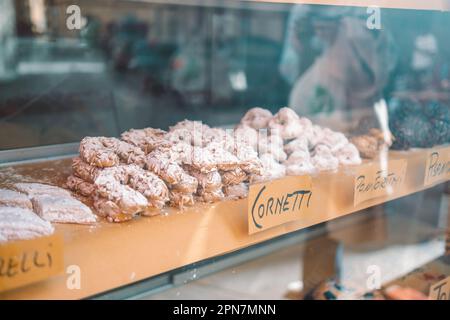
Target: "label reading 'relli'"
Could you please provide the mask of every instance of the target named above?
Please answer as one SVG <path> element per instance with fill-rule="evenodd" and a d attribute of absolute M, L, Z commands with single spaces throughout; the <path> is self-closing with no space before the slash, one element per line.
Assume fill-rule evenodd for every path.
<path fill-rule="evenodd" d="M 0 291 L 8 290 L 46 279 L 63 271 L 64 264 L 63 259 L 63 241 L 62 236 L 55 234 L 53 235 L 30 240 L 16 241 L 0 245 Z"/>

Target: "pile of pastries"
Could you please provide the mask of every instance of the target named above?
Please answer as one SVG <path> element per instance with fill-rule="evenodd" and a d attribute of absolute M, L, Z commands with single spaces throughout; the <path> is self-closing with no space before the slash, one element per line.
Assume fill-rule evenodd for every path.
<path fill-rule="evenodd" d="M 50 235 L 54 232 L 54 228 L 51 223 L 64 223 L 91 224 L 96 222 L 97 218 L 92 212 L 90 208 L 72 196 L 70 192 L 64 189 L 54 186 L 37 183 L 17 183 L 8 188 L 0 188 L 0 243 L 17 240 L 23 240 Z"/>
<path fill-rule="evenodd" d="M 246 198 L 249 184 L 280 178 L 286 175 L 312 174 L 324 170 L 335 170 L 341 165 L 352 165 L 362 163 L 358 149 L 341 133 L 315 125 L 308 119 L 297 115 L 292 109 L 282 107 L 276 115 L 260 107 L 249 110 L 234 129 L 212 128 L 198 121 L 183 120 L 165 131 L 156 128 L 132 129 L 123 133 L 119 139 L 107 137 L 85 137 L 80 144 L 79 155 L 72 163 L 73 173 L 66 182 L 68 188 L 84 196 L 91 198 L 97 214 L 112 222 L 128 221 L 138 214 L 146 216 L 158 215 L 166 205 L 182 208 L 192 205 L 196 202 L 212 203 L 224 199 Z"/>

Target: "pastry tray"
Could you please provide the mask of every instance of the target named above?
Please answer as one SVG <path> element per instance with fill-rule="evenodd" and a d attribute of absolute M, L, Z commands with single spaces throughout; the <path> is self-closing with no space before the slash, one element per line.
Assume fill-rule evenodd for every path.
<path fill-rule="evenodd" d="M 314 199 L 310 206 L 311 213 L 301 219 L 250 235 L 248 231 L 247 212 L 247 199 L 225 201 L 213 204 L 199 204 L 181 211 L 172 208 L 164 209 L 158 217 L 139 217 L 129 222 L 118 224 L 102 221 L 92 226 L 56 224 L 56 232 L 64 237 L 64 263 L 66 268 L 73 265 L 78 266 L 81 273 L 81 288 L 74 290 L 69 290 L 66 285 L 68 276 L 65 272 L 40 282 L 16 289 L 0 293 L 0 299 L 76 299 L 88 297 L 141 281 L 194 263 L 240 250 L 317 224 L 344 216 L 381 203 L 426 189 L 424 182 L 426 161 L 430 150 L 422 149 L 402 152 L 389 152 L 389 160 L 406 159 L 408 163 L 405 180 L 401 187 L 393 194 L 372 199 L 354 205 L 354 179 L 359 166 L 342 167 L 336 172 L 325 172 L 312 177 L 312 184 Z M 18 181 L 32 181 L 62 186 L 66 178 L 71 172 L 71 158 L 66 158 L 3 166 L 0 170 L 0 185 L 5 186 Z"/>

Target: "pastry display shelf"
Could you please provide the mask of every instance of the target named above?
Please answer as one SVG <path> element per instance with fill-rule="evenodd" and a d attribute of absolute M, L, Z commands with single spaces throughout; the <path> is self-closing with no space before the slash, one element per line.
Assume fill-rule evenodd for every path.
<path fill-rule="evenodd" d="M 70 225 L 56 225 L 56 232 L 64 236 L 64 263 L 66 268 L 74 265 L 79 267 L 81 283 L 79 289 L 68 289 L 67 283 L 69 275 L 65 272 L 40 282 L 16 289 L 0 293 L 0 299 L 74 299 L 90 297 L 151 278 L 195 263 L 234 252 L 239 252 L 255 246 L 259 246 L 294 232 L 334 219 L 401 197 L 420 191 L 432 186 L 424 186 L 425 169 L 430 149 L 424 149 L 397 152 L 392 150 L 389 154 L 389 160 L 407 159 L 407 168 L 404 182 L 394 193 L 365 201 L 354 206 L 354 180 L 360 166 L 341 167 L 337 172 L 323 172 L 312 177 L 312 190 L 314 195 L 311 201 L 309 214 L 300 219 L 250 235 L 248 234 L 247 199 L 225 201 L 213 204 L 199 204 L 181 211 L 172 208 L 164 209 L 160 216 L 150 217 L 140 217 L 132 221 L 120 224 L 115 224 L 102 221 L 92 226 Z M 19 181 L 31 181 L 54 184 L 62 186 L 66 178 L 71 173 L 71 158 L 65 158 L 10 166 L 6 165 L 0 168 L 0 187 Z"/>

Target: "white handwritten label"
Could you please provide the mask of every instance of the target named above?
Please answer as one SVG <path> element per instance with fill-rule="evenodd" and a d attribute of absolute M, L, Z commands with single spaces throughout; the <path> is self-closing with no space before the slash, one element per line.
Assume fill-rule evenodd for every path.
<path fill-rule="evenodd" d="M 450 147 L 445 148 L 434 149 L 429 152 L 427 156 L 425 171 L 424 185 L 429 186 L 439 182 L 447 181 L 450 177 Z"/>
<path fill-rule="evenodd" d="M 450 300 L 450 277 L 447 277 L 447 278 L 431 286 L 429 293 L 429 299 L 432 300 Z"/>
<path fill-rule="evenodd" d="M 62 236 L 55 234 L 47 237 L 43 237 L 31 240 L 16 241 L 0 245 L 0 291 L 8 290 L 46 279 L 63 271 L 64 264 L 63 243 Z"/>
<path fill-rule="evenodd" d="M 292 221 L 300 219 L 302 216 L 311 205 L 312 197 L 312 179 L 308 176 L 300 176 L 296 177 L 288 177 L 278 180 L 252 185 L 250 187 L 248 201 L 248 213 L 249 235 L 258 232 Z"/>
<path fill-rule="evenodd" d="M 365 201 L 380 197 L 392 195 L 403 185 L 405 178 L 407 166 L 407 161 L 403 159 L 399 160 L 391 160 L 387 162 L 385 166 L 383 166 L 379 163 L 371 163 L 360 167 L 354 181 L 354 204 L 355 206 Z"/>

